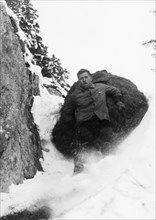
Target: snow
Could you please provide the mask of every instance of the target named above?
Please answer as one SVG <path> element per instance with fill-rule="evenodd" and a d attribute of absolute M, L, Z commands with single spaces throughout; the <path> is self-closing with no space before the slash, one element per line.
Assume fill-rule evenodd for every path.
<path fill-rule="evenodd" d="M 28 39 L 25 34 L 22 30 L 19 25 L 19 21 L 15 13 L 8 7 L 7 8 L 7 3 L 6 2 L 2 0 L 2 2 L 4 5 L 6 9 L 8 15 L 14 19 L 17 29 L 18 30 L 16 34 L 17 34 L 22 41 L 25 42 L 26 45 L 30 46 L 31 44 L 31 43 Z"/>
<path fill-rule="evenodd" d="M 92 152 L 85 154 L 86 164 L 84 171 L 78 175 L 73 175 L 73 171 L 74 165 L 72 160 L 66 160 L 56 149 L 54 145 L 50 142 L 51 131 L 59 117 L 59 111 L 64 99 L 54 95 L 50 95 L 45 88 L 42 88 L 41 96 L 35 96 L 32 111 L 36 123 L 40 130 L 40 135 L 45 148 L 49 149 L 49 152 L 42 151 L 45 159 L 41 162 L 45 172 L 38 172 L 34 178 L 29 180 L 25 180 L 23 184 L 19 185 L 11 185 L 9 193 L 2 193 L 1 198 L 1 203 L 2 215 L 26 209 L 33 210 L 44 206 L 48 207 L 51 212 L 54 219 L 131 219 L 155 219 L 155 165 L 155 141 L 154 136 L 155 134 L 154 95 L 150 93 L 150 107 L 139 126 L 120 144 L 115 152 L 104 158 L 97 152 Z"/>
<path fill-rule="evenodd" d="M 31 111 L 35 116 L 35 122 L 38 126 L 40 129 L 40 135 L 41 139 L 48 140 L 50 140 L 50 137 L 51 131 L 56 121 L 59 117 L 59 112 L 64 100 L 63 99 L 63 98 L 58 96 L 52 95 L 51 96 L 45 87 L 41 89 L 41 96 L 34 96 L 34 104 Z M 36 113 L 37 111 L 37 115 Z"/>

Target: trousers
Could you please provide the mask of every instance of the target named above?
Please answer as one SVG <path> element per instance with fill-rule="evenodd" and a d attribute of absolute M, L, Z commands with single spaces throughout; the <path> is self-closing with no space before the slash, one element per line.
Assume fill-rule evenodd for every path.
<path fill-rule="evenodd" d="M 106 120 L 100 120 L 95 114 L 90 120 L 82 122 L 82 123 L 77 126 L 77 139 L 81 141 L 82 142 L 91 142 L 97 138 L 102 138 L 102 141 L 109 141 L 109 138 L 110 140 L 112 134 L 112 130 L 110 121 Z"/>

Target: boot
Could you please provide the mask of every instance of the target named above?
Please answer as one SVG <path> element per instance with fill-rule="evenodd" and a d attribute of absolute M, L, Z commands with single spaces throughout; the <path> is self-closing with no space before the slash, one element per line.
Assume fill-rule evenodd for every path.
<path fill-rule="evenodd" d="M 84 166 L 80 161 L 78 162 L 79 161 L 75 162 L 74 170 L 73 173 L 74 175 L 82 172 L 84 168 Z"/>

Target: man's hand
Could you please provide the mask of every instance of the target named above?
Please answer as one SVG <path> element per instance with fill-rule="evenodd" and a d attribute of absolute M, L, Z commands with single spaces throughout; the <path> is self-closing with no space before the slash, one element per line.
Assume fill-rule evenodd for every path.
<path fill-rule="evenodd" d="M 120 111 L 125 110 L 125 106 L 123 102 L 120 101 L 118 102 L 117 103 L 118 108 Z"/>

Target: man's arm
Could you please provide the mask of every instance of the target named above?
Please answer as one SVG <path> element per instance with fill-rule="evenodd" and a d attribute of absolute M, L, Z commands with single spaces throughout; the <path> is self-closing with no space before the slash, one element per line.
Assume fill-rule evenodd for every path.
<path fill-rule="evenodd" d="M 119 110 L 121 110 L 125 109 L 125 106 L 123 102 L 121 101 L 122 95 L 120 91 L 120 90 L 115 87 L 111 86 L 108 86 L 106 89 L 106 94 L 108 94 L 112 96 L 114 101 L 117 106 L 118 106 Z"/>

